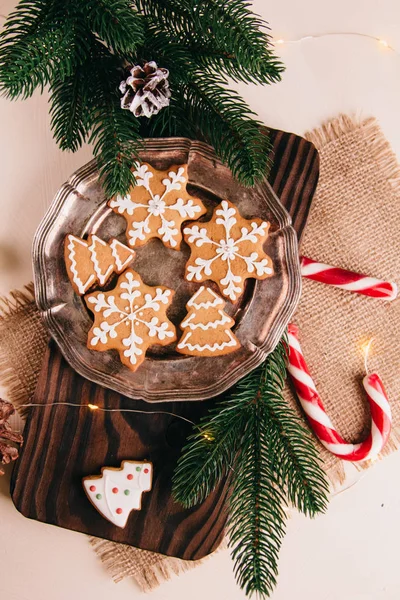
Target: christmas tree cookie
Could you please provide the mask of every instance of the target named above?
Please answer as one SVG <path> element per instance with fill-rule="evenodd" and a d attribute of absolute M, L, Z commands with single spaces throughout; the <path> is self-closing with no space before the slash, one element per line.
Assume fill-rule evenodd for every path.
<path fill-rule="evenodd" d="M 131 188 L 130 193 L 123 197 L 119 195 L 109 201 L 109 206 L 117 213 L 123 215 L 127 222 L 127 233 L 128 242 L 131 247 L 141 246 L 145 244 L 152 238 L 159 238 L 167 247 L 179 250 L 182 238 L 181 226 L 184 221 L 196 219 L 206 213 L 206 209 L 200 200 L 192 197 L 186 192 L 186 185 L 188 180 L 187 165 L 173 165 L 166 171 L 155 170 L 149 163 L 135 163 L 134 168 L 134 174 L 136 178 L 136 185 Z"/>
<path fill-rule="evenodd" d="M 152 464 L 148 462 L 123 461 L 120 468 L 102 467 L 100 476 L 91 476 L 83 478 L 83 487 L 90 501 L 102 516 L 118 527 L 125 528 L 131 510 L 141 510 L 142 494 L 151 490 L 152 484 Z"/>
<path fill-rule="evenodd" d="M 179 353 L 194 356 L 215 356 L 227 354 L 239 348 L 241 344 L 231 330 L 234 324 L 234 320 L 224 312 L 225 301 L 208 287 L 202 286 L 190 299 L 186 306 L 188 313 L 180 325 L 184 333 L 176 348 Z"/>
<path fill-rule="evenodd" d="M 94 323 L 88 334 L 88 348 L 97 351 L 107 351 L 113 349 L 118 351 L 122 363 L 127 366 L 130 370 L 135 371 L 145 359 L 145 353 L 149 346 L 154 345 L 164 346 L 176 341 L 176 329 L 166 316 L 166 310 L 171 304 L 174 292 L 163 286 L 151 287 L 144 284 L 138 274 L 129 268 L 119 277 L 115 288 L 105 293 L 97 292 L 85 296 L 85 300 L 88 307 L 94 314 Z"/>
<path fill-rule="evenodd" d="M 112 239 L 108 244 L 95 235 L 89 235 L 87 241 L 79 237 L 70 234 L 66 236 L 64 244 L 64 253 L 67 272 L 72 285 L 77 294 L 82 295 L 95 284 L 104 286 L 113 272 L 120 273 L 126 268 L 133 259 L 135 255 L 134 251 L 123 244 L 116 239 Z"/>
<path fill-rule="evenodd" d="M 224 200 L 214 211 L 213 216 L 208 223 L 196 223 L 184 229 L 184 237 L 191 249 L 191 254 L 186 267 L 186 280 L 191 281 L 201 282 L 209 279 L 217 283 L 222 294 L 232 301 L 236 301 L 239 296 L 243 291 L 246 278 L 265 279 L 273 274 L 272 261 L 263 250 L 263 245 L 268 235 L 269 223 L 265 222 L 258 218 L 246 219 L 241 216 L 238 210 L 231 202 Z"/>

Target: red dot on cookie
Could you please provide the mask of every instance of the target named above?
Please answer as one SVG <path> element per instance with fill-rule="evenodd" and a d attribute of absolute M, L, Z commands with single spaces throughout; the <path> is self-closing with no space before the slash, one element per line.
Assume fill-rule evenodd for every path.
<path fill-rule="evenodd" d="M 122 512 L 123 512 L 121 508 L 117 508 L 116 511 L 117 514 L 122 514 Z"/>
<path fill-rule="evenodd" d="M 133 478 L 133 474 L 128 474 L 127 477 L 128 480 L 132 480 Z"/>
<path fill-rule="evenodd" d="M 90 489 L 91 492 L 95 492 L 96 491 L 96 487 L 93 485 L 91 485 L 89 489 Z"/>
<path fill-rule="evenodd" d="M 117 494 L 119 490 L 117 489 L 119 488 L 116 487 L 112 488 L 112 492 L 115 494 Z"/>
<path fill-rule="evenodd" d="M 144 471 L 145 474 L 149 473 L 149 469 L 145 468 Z"/>

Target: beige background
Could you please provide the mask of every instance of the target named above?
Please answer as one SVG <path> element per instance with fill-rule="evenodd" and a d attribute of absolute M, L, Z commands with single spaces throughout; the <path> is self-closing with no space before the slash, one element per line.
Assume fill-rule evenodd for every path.
<path fill-rule="evenodd" d="M 312 521 L 295 514 L 290 521 L 281 556 L 279 584 L 273 600 L 343 600 L 398 600 L 400 592 L 400 571 L 398 565 L 398 540 L 400 536 L 400 453 L 378 464 L 350 489 L 333 498 L 328 514 Z M 400 56 L 364 37 L 330 37 L 278 47 L 287 68 L 283 83 L 267 89 L 240 86 L 241 92 L 266 124 L 301 134 L 340 112 L 377 117 L 387 137 L 400 158 Z M 36 96 L 27 101 L 11 103 L 0 98 L 0 155 L 1 163 L 0 200 L 0 294 L 31 279 L 30 248 L 35 228 L 58 187 L 72 171 L 91 157 L 90 148 L 85 148 L 75 155 L 61 154 L 51 139 L 46 97 Z M 129 580 L 115 585 L 99 563 L 84 536 L 23 519 L 14 509 L 8 494 L 8 477 L 0 479 L 0 598 L 10 600 L 68 600 L 72 598 L 102 600 L 112 595 L 113 600 L 139 599 L 142 595 Z M 400 51 L 400 6 L 397 0 L 313 0 L 269 2 L 256 0 L 253 7 L 270 22 L 275 38 L 294 39 L 305 35 L 339 31 L 356 31 L 384 38 Z M 238 600 L 245 596 L 235 585 L 228 553 L 223 552 L 200 568 L 171 581 L 152 594 L 152 600 L 199 600 L 204 598 Z M 16 4 L 15 0 L 0 0 L 0 13 L 5 14 Z"/>

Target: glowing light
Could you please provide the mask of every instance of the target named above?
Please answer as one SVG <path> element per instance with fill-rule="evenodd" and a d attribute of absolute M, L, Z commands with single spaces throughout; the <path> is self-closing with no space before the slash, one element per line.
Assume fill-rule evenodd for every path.
<path fill-rule="evenodd" d="M 275 45 L 287 45 L 287 46 L 300 43 L 305 41 L 322 39 L 330 37 L 353 37 L 366 38 L 372 40 L 376 43 L 380 45 L 384 48 L 393 52 L 400 56 L 400 52 L 395 49 L 387 40 L 374 35 L 359 32 L 337 31 L 334 31 L 324 34 L 306 35 L 296 39 L 275 39 L 271 41 Z"/>
<path fill-rule="evenodd" d="M 202 436 L 206 441 L 210 441 L 210 442 L 215 440 L 214 436 L 207 432 L 203 432 Z"/>
<path fill-rule="evenodd" d="M 89 403 L 88 406 L 89 409 L 93 411 L 96 410 L 100 409 L 99 408 L 99 406 L 95 405 Z"/>
<path fill-rule="evenodd" d="M 365 370 L 368 375 L 368 358 L 370 353 L 371 347 L 373 341 L 372 337 L 370 340 L 361 345 L 361 349 L 364 355 L 364 360 Z"/>

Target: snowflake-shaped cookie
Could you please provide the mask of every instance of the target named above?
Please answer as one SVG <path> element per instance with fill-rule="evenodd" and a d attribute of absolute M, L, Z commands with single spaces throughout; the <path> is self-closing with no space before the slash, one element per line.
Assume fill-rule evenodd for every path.
<path fill-rule="evenodd" d="M 186 190 L 187 178 L 187 165 L 173 165 L 166 171 L 157 170 L 147 163 L 135 163 L 134 168 L 134 174 L 136 178 L 136 185 L 130 189 L 130 193 L 123 197 L 119 195 L 109 201 L 109 206 L 117 213 L 123 215 L 127 222 L 127 234 L 128 242 L 131 247 L 143 246 L 150 238 L 160 238 L 167 247 L 179 250 L 182 238 L 181 226 L 184 221 L 196 219 L 206 213 L 206 209 L 200 200 L 191 197 Z"/>
<path fill-rule="evenodd" d="M 186 280 L 191 281 L 202 282 L 206 280 L 211 280 L 217 283 L 222 293 L 233 302 L 243 291 L 246 278 L 265 279 L 273 274 L 272 261 L 263 251 L 263 244 L 268 235 L 269 224 L 257 218 L 248 220 L 242 217 L 235 206 L 231 202 L 224 200 L 214 211 L 212 218 L 209 222 L 196 224 L 184 229 L 184 236 L 191 249 L 191 255 L 186 267 Z"/>
<path fill-rule="evenodd" d="M 95 319 L 88 336 L 88 348 L 92 350 L 105 351 L 112 349 L 118 350 L 122 363 L 134 372 L 144 360 L 147 348 L 152 345 L 167 345 L 176 340 L 176 329 L 166 316 L 166 311 L 171 303 L 174 292 L 164 286 L 151 287 L 144 284 L 138 274 L 131 269 L 127 269 L 118 279 L 116 287 L 108 292 L 98 292 L 86 295 L 85 300 L 89 309 L 94 313 Z"/>

